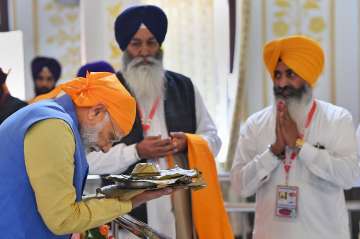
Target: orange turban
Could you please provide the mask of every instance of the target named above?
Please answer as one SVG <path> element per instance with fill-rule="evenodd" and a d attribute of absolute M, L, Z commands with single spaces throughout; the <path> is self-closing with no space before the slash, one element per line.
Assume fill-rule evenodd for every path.
<path fill-rule="evenodd" d="M 44 99 L 54 98 L 62 91 L 69 95 L 76 106 L 81 107 L 91 107 L 100 104 L 104 105 L 117 126 L 122 130 L 126 136 L 132 128 L 135 119 L 136 111 L 136 104 L 135 100 L 119 81 L 115 75 L 107 72 L 95 72 L 87 75 L 86 78 L 78 77 L 66 83 L 58 85 L 55 89 L 48 93 L 40 96 L 35 99 L 34 102 Z"/>
<path fill-rule="evenodd" d="M 324 53 L 321 47 L 318 43 L 311 39 L 307 37 L 303 36 L 292 36 L 268 42 L 264 47 L 263 56 L 266 67 L 273 79 L 274 77 L 274 71 L 280 59 L 290 68 L 298 75 L 307 82 L 310 86 L 314 86 L 318 78 L 322 72 L 324 65 Z"/>

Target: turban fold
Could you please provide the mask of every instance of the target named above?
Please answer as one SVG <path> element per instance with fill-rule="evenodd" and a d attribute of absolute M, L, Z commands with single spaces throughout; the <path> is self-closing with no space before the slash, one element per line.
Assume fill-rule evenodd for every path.
<path fill-rule="evenodd" d="M 279 61 L 279 59 L 290 68 L 298 75 L 307 82 L 310 86 L 314 86 L 319 77 L 323 70 L 324 64 L 324 53 L 320 45 L 315 41 L 307 37 L 303 36 L 292 36 L 268 42 L 264 47 L 263 56 L 266 67 L 273 79 L 274 77 L 274 71 Z"/>
<path fill-rule="evenodd" d="M 77 73 L 77 77 L 86 77 L 86 73 L 89 72 L 106 72 L 115 73 L 115 71 L 113 67 L 108 63 L 104 61 L 95 61 L 97 62 L 92 62 L 84 65 L 81 67 L 80 68 Z"/>
<path fill-rule="evenodd" d="M 89 73 L 86 78 L 80 77 L 74 79 L 68 82 L 59 85 L 53 90 L 47 94 L 39 96 L 34 100 L 35 102 L 44 99 L 49 99 L 54 98 L 62 91 L 69 95 L 74 103 L 78 107 L 91 107 L 102 103 L 106 108 L 114 122 L 123 132 L 126 136 L 132 128 L 135 119 L 136 111 L 136 104 L 135 100 L 119 81 L 117 77 L 113 74 L 104 72 Z"/>
<path fill-rule="evenodd" d="M 154 36 L 160 45 L 164 41 L 167 30 L 167 18 L 164 12 L 158 7 L 151 5 L 144 5 L 140 6 L 136 6 L 128 8 L 121 13 L 117 18 L 115 22 L 115 38 L 123 52 L 127 47 L 130 41 L 136 33 L 142 24 L 144 24 Z"/>
<path fill-rule="evenodd" d="M 35 80 L 37 79 L 39 74 L 45 66 L 46 67 L 47 67 L 54 77 L 56 82 L 58 81 L 61 75 L 61 66 L 59 62 L 56 59 L 47 57 L 35 57 L 32 61 L 31 63 L 31 67 L 33 80 Z"/>

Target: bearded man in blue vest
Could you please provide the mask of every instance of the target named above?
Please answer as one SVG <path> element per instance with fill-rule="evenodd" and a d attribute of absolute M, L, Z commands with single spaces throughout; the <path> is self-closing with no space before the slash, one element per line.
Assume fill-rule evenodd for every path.
<path fill-rule="evenodd" d="M 116 199 L 96 199 L 82 200 L 82 195 L 88 171 L 85 150 L 89 151 L 93 150 L 107 152 L 113 144 L 129 133 L 132 127 L 135 117 L 135 101 L 119 82 L 114 74 L 106 73 L 93 73 L 84 78 L 77 78 L 59 86 L 49 93 L 41 96 L 39 102 L 23 108 L 6 119 L 0 127 L 0 150 L 1 154 L 0 167 L 0 209 L 1 213 L 0 224 L 1 238 L 15 238 L 19 239 L 38 238 L 70 238 L 70 234 L 74 232 L 80 232 L 106 223 L 148 200 L 170 193 L 172 190 L 143 193 L 128 201 L 123 201 Z"/>
<path fill-rule="evenodd" d="M 117 17 L 115 24 L 115 37 L 123 53 L 122 58 L 122 71 L 117 73 L 118 78 L 129 90 L 136 99 L 138 112 L 134 126 L 129 135 L 116 145 L 107 154 L 94 152 L 87 155 L 91 173 L 100 174 L 127 172 L 131 171 L 133 164 L 146 160 L 154 162 L 161 168 L 168 168 L 168 162 L 165 157 L 173 154 L 177 165 L 187 168 L 188 162 L 186 157 L 187 143 L 186 133 L 196 134 L 201 136 L 207 143 L 213 155 L 217 155 L 221 146 L 221 141 L 217 134 L 217 129 L 207 110 L 199 93 L 189 78 L 177 73 L 165 70 L 163 66 L 163 53 L 161 46 L 165 38 L 168 24 L 166 15 L 160 8 L 150 5 L 142 5 L 128 8 Z M 173 238 L 193 238 L 193 231 L 190 196 L 187 191 L 173 193 L 172 197 L 163 197 L 159 200 L 154 200 L 134 210 L 134 216 L 143 221 L 148 222 L 151 227 Z"/>

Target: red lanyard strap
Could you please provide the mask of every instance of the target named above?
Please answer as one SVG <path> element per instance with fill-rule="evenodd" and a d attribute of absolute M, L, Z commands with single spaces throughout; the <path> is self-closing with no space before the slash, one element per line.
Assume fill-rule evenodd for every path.
<path fill-rule="evenodd" d="M 294 150 L 294 152 L 291 152 L 290 159 L 291 160 L 287 160 L 286 156 L 285 159 L 283 161 L 283 166 L 285 173 L 285 184 L 288 185 L 289 173 L 291 169 L 292 165 L 292 162 L 297 158 L 297 154 Z"/>
<path fill-rule="evenodd" d="M 312 104 L 312 106 L 307 116 L 307 118 L 305 124 L 305 129 L 309 127 L 312 121 L 314 115 L 316 111 L 317 105 L 315 99 Z"/>
<path fill-rule="evenodd" d="M 150 111 L 149 115 L 145 120 L 144 114 L 139 104 L 138 105 L 139 112 L 142 123 L 142 125 L 144 133 L 145 133 L 149 130 L 151 126 L 151 122 L 154 117 L 160 103 L 160 97 L 157 97 L 157 98 L 153 104 Z"/>

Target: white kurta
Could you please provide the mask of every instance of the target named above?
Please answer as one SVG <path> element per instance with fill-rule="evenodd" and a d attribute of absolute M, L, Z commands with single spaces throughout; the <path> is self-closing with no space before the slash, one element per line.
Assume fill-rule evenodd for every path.
<path fill-rule="evenodd" d="M 89 163 L 89 170 L 90 174 L 119 174 L 125 170 L 132 164 L 140 160 L 136 151 L 135 144 L 128 146 L 124 144 L 118 144 L 111 148 L 108 153 L 97 152 L 93 152 L 87 155 L 87 159 Z M 172 209 L 170 196 L 165 196 L 147 203 L 148 217 L 148 224 L 155 229 L 173 238 L 176 238 L 175 227 L 175 220 Z M 208 143 L 215 156 L 219 152 L 221 145 L 221 141 L 218 136 L 216 127 L 207 110 L 201 97 L 201 96 L 195 86 L 195 93 L 196 123 L 197 125 L 196 134 L 201 135 Z M 163 139 L 169 137 L 165 120 L 164 108 L 164 104 L 159 104 L 159 107 L 152 121 L 151 126 L 146 136 L 152 136 L 161 135 Z M 143 102 L 139 101 L 138 102 L 141 107 L 146 109 L 145 114 L 147 116 L 154 102 Z M 166 161 L 164 158 L 151 160 L 160 166 L 160 168 L 167 168 Z"/>
<path fill-rule="evenodd" d="M 317 100 L 317 110 L 309 127 L 304 133 L 305 143 L 299 153 L 297 159 L 293 162 L 289 177 L 289 186 L 299 186 L 298 216 L 294 219 L 278 218 L 275 214 L 276 190 L 277 185 L 283 185 L 285 181 L 285 174 L 282 163 L 268 150 L 268 145 L 276 141 L 275 126 L 276 119 L 275 108 L 271 106 L 251 116 L 242 129 L 236 154 L 231 173 L 232 188 L 242 196 L 246 197 L 256 193 L 256 209 L 254 234 L 254 239 L 289 239 L 317 239 L 321 238 L 332 239 L 349 239 L 348 215 L 345 202 L 343 190 L 351 187 L 360 174 L 359 162 L 357 158 L 357 148 L 354 128 L 351 115 L 345 109 Z M 318 149 L 312 145 L 322 144 L 326 149 Z"/>
<path fill-rule="evenodd" d="M 356 131 L 357 144 L 358 152 L 358 157 L 360 160 L 360 125 L 358 125 L 358 127 Z M 353 187 L 356 188 L 354 187 L 359 188 L 360 186 L 360 179 L 359 177 L 355 183 L 354 183 Z"/>

